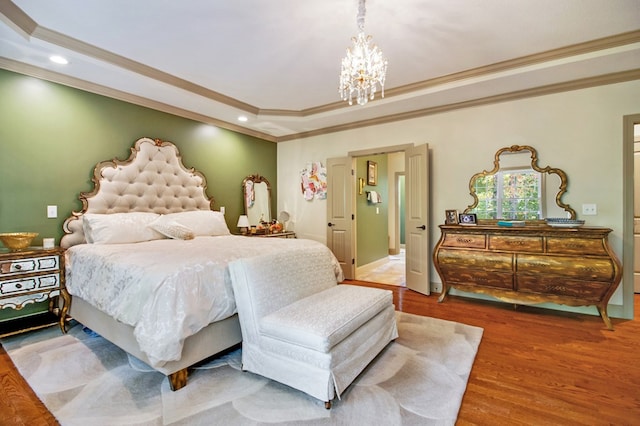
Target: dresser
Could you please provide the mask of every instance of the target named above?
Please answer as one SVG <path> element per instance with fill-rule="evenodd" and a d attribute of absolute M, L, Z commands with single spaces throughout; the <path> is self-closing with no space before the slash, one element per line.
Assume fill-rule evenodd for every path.
<path fill-rule="evenodd" d="M 506 302 L 517 304 L 531 304 L 547 302 L 572 306 L 596 306 L 607 328 L 613 330 L 607 311 L 608 302 L 621 280 L 622 268 L 620 261 L 611 249 L 607 238 L 612 229 L 590 227 L 568 228 L 555 228 L 543 224 L 520 227 L 503 227 L 495 225 L 441 225 L 441 237 L 434 250 L 433 258 L 436 269 L 441 278 L 443 287 L 439 302 L 444 300 L 451 287 L 467 292 L 486 294 Z"/>
<path fill-rule="evenodd" d="M 49 310 L 58 314 L 58 322 L 61 329 L 65 333 L 65 319 L 70 303 L 70 298 L 65 288 L 64 279 L 64 250 L 60 248 L 47 249 L 33 247 L 20 251 L 12 252 L 5 249 L 0 250 L 0 308 L 4 309 L 9 308 L 19 310 L 28 304 L 42 302 L 49 300 Z M 62 302 L 59 308 L 58 297 L 62 297 Z"/>

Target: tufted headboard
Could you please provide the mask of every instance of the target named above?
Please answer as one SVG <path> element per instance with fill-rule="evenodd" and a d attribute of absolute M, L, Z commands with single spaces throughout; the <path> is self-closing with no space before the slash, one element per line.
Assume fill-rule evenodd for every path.
<path fill-rule="evenodd" d="M 65 233 L 60 242 L 61 247 L 66 248 L 86 242 L 83 230 L 83 214 L 88 213 L 103 214 L 133 212 L 151 212 L 163 214 L 195 210 L 209 210 L 213 208 L 213 199 L 206 196 L 206 179 L 202 173 L 185 167 L 176 146 L 169 142 L 144 137 L 137 140 L 131 150 L 130 157 L 125 161 L 116 159 L 100 162 L 95 167 L 92 179 L 94 186 L 93 191 L 79 194 L 83 207 L 80 212 L 72 212 L 71 216 L 64 221 L 63 228 Z"/>

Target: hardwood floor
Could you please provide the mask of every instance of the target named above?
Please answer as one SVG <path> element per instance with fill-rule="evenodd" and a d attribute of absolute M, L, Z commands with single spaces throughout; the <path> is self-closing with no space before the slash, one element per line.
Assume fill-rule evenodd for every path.
<path fill-rule="evenodd" d="M 402 287 L 359 282 L 350 283 L 393 290 L 396 309 L 406 312 L 460 322 L 484 328 L 484 333 L 468 384 L 459 415 L 457 425 L 640 425 L 640 324 L 639 320 L 640 295 L 634 297 L 636 317 L 633 321 L 612 319 L 616 331 L 608 331 L 598 316 L 571 314 L 530 307 L 519 307 L 515 311 L 512 305 L 449 296 L 444 303 L 438 304 L 436 295 L 424 296 Z M 0 425 L 53 425 L 58 424 L 17 372 L 5 351 L 0 349 Z"/>

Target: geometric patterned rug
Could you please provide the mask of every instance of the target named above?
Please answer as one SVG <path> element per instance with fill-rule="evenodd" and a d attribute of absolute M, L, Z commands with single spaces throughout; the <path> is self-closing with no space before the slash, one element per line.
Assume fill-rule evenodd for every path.
<path fill-rule="evenodd" d="M 2 344 L 19 371 L 45 405 L 64 426 L 83 425 L 265 425 L 269 424 L 298 425 L 454 425 L 483 332 L 481 328 L 438 319 L 396 312 L 399 334 L 338 399 L 334 400 L 330 410 L 324 409 L 324 403 L 294 389 L 257 375 L 240 371 L 241 353 L 240 349 L 200 365 L 190 372 L 187 386 L 175 393 L 170 390 L 167 378 L 96 334 L 76 323 L 65 336 L 55 327 L 2 339 Z"/>

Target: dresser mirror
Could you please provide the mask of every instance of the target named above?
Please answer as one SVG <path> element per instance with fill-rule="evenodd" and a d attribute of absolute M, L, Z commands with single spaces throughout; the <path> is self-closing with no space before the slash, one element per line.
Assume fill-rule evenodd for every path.
<path fill-rule="evenodd" d="M 257 174 L 248 176 L 243 180 L 242 185 L 245 212 L 251 226 L 257 226 L 261 220 L 267 222 L 271 222 L 271 187 L 269 181 L 264 177 Z"/>
<path fill-rule="evenodd" d="M 561 200 L 567 188 L 567 176 L 563 170 L 547 166 L 542 168 L 538 164 L 537 152 L 533 147 L 524 145 L 514 145 L 499 149 L 494 156 L 494 168 L 489 171 L 485 170 L 472 176 L 469 183 L 470 194 L 473 198 L 473 203 L 465 209 L 463 213 L 475 213 L 480 220 L 494 220 L 498 219 L 517 220 L 541 220 L 547 218 L 565 218 L 576 219 L 576 211 Z"/>

